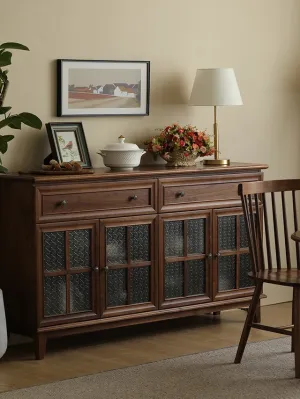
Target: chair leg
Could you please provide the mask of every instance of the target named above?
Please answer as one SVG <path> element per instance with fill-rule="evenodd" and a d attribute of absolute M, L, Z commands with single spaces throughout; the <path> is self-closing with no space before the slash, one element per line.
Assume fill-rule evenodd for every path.
<path fill-rule="evenodd" d="M 261 302 L 259 298 L 256 310 L 254 317 L 254 322 L 256 323 L 260 323 L 261 321 Z"/>
<path fill-rule="evenodd" d="M 251 303 L 249 307 L 242 334 L 240 340 L 237 352 L 234 363 L 239 363 L 241 362 L 245 347 L 247 343 L 251 328 L 254 318 L 259 300 L 263 284 L 264 283 L 259 281 L 256 286 L 255 289 Z"/>
<path fill-rule="evenodd" d="M 292 310 L 292 323 L 294 326 L 295 322 L 295 290 L 293 287 L 293 293 Z M 294 328 L 293 326 L 292 333 L 291 348 L 291 352 L 292 352 L 296 351 L 294 349 Z"/>
<path fill-rule="evenodd" d="M 298 286 L 294 288 L 293 302 L 294 306 L 294 325 L 293 334 L 294 338 L 293 343 L 294 343 L 295 361 L 295 376 L 296 378 L 300 378 L 300 287 Z"/>

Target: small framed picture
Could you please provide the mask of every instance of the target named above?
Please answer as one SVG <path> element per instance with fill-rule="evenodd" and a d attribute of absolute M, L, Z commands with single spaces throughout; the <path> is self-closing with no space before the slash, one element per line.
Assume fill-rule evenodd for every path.
<path fill-rule="evenodd" d="M 57 116 L 82 116 L 137 115 L 141 116 L 149 114 L 150 72 L 150 61 L 108 61 L 86 60 L 77 60 L 59 59 L 57 62 Z"/>
<path fill-rule="evenodd" d="M 61 123 L 55 122 L 53 123 L 46 123 L 46 127 L 52 153 L 52 159 L 54 159 L 60 163 L 73 161 L 80 162 L 83 168 L 90 168 L 92 167 L 84 133 L 83 127 L 81 122 L 67 122 Z"/>

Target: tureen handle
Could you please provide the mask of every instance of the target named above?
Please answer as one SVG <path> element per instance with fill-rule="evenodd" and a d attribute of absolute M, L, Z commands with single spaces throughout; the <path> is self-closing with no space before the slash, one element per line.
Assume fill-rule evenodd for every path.
<path fill-rule="evenodd" d="M 100 149 L 99 152 L 96 153 L 100 155 L 103 157 L 107 156 L 105 155 L 107 154 L 103 153 Z"/>

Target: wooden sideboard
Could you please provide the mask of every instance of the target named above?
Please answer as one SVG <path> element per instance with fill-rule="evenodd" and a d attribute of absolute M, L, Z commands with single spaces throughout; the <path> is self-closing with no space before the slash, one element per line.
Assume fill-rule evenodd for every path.
<path fill-rule="evenodd" d="M 5 301 L 9 331 L 34 337 L 36 344 L 36 359 L 42 359 L 45 354 L 47 338 L 112 328 L 248 306 L 253 292 L 252 282 L 246 274 L 250 269 L 250 258 L 244 220 L 237 188 L 240 182 L 263 180 L 263 171 L 268 165 L 258 164 L 234 163 L 230 166 L 220 167 L 199 166 L 190 168 L 141 167 L 129 172 L 113 172 L 105 168 L 88 175 L 0 175 L 0 208 L 1 254 L 0 279 Z"/>

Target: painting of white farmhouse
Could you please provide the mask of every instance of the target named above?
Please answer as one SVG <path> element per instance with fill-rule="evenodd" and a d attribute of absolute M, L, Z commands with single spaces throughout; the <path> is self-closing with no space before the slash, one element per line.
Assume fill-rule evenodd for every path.
<path fill-rule="evenodd" d="M 149 115 L 149 70 L 150 66 L 148 61 L 132 61 L 128 62 L 120 61 L 88 61 L 66 60 L 58 60 L 57 66 L 58 78 L 58 116 L 75 115 Z"/>

